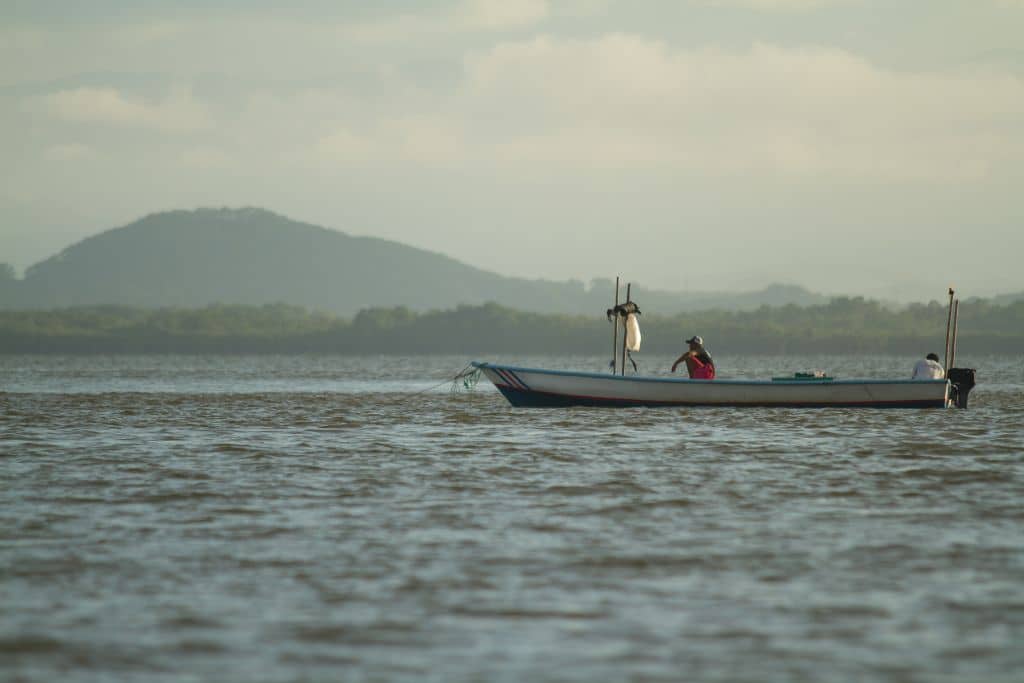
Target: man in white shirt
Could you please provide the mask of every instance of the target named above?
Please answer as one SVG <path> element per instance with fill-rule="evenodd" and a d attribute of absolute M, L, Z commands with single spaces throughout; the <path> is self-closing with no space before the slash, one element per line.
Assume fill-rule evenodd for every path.
<path fill-rule="evenodd" d="M 944 379 L 944 371 L 937 355 L 933 353 L 929 353 L 926 358 L 917 362 L 913 370 L 912 379 L 917 380 Z"/>

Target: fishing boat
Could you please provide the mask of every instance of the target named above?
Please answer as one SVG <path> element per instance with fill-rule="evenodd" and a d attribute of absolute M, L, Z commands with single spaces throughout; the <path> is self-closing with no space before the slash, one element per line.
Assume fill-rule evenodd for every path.
<path fill-rule="evenodd" d="M 725 379 L 701 380 L 648 376 L 628 376 L 519 367 L 477 361 L 473 365 L 484 374 L 514 407 L 606 406 L 611 407 L 719 406 L 723 407 L 866 408 L 943 408 L 949 406 L 954 393 L 950 380 L 842 380 L 830 378 L 774 378 L 770 380 L 735 380 Z"/>
<path fill-rule="evenodd" d="M 975 370 L 965 368 L 947 368 L 943 379 L 837 379 L 818 372 L 759 380 L 721 379 L 696 379 L 656 376 L 625 375 L 628 352 L 639 348 L 639 331 L 634 317 L 641 312 L 627 293 L 626 304 L 618 304 L 618 280 L 616 286 L 616 306 L 608 311 L 608 317 L 616 321 L 611 374 L 521 367 L 485 362 L 472 362 L 475 369 L 483 373 L 514 407 L 555 407 L 578 406 L 607 407 L 689 407 L 694 406 L 820 408 L 925 408 L 966 407 L 968 395 L 974 384 Z M 947 320 L 947 360 L 955 356 L 956 327 L 953 321 L 952 347 Z M 618 327 L 624 329 L 622 347 L 618 346 Z M 954 308 L 950 289 L 950 321 Z"/>

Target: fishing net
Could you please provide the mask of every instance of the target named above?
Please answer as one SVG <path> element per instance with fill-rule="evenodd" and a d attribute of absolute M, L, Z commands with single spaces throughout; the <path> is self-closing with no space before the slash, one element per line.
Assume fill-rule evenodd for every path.
<path fill-rule="evenodd" d="M 473 391 L 477 384 L 481 374 L 481 369 L 474 367 L 468 367 L 456 375 L 452 380 L 451 387 L 451 393 L 460 393 Z"/>

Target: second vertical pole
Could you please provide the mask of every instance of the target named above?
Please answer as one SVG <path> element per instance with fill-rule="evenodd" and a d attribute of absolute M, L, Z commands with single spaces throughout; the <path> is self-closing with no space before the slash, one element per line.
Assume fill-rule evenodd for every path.
<path fill-rule="evenodd" d="M 950 336 L 953 312 L 953 306 L 954 290 L 951 286 L 948 291 L 949 299 L 949 304 L 947 320 L 946 337 L 943 358 L 944 368 L 944 374 L 947 372 L 950 366 Z"/>
<path fill-rule="evenodd" d="M 617 374 L 617 370 L 616 363 L 618 352 L 617 334 L 618 330 L 618 316 L 617 309 L 619 302 L 619 295 L 620 279 L 617 275 L 615 285 L 615 308 L 613 308 L 614 315 L 613 322 L 613 342 L 612 367 L 612 373 L 613 375 Z"/>
<path fill-rule="evenodd" d="M 956 299 L 953 311 L 952 336 L 950 346 L 950 352 L 947 371 L 948 375 L 948 369 L 954 367 L 956 356 L 957 336 L 959 305 L 959 299 Z"/>
<path fill-rule="evenodd" d="M 621 357 L 621 375 L 624 376 L 625 372 L 626 348 L 627 339 L 626 318 L 624 316 L 622 320 L 623 328 L 623 333 Z M 631 283 L 627 283 L 627 293 L 626 303 L 628 304 L 631 300 Z"/>

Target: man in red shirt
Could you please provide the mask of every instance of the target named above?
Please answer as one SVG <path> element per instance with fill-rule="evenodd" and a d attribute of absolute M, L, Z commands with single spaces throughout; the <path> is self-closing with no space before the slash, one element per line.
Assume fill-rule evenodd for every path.
<path fill-rule="evenodd" d="M 671 371 L 674 373 L 678 365 L 685 360 L 690 379 L 715 379 L 715 368 L 714 363 L 710 355 L 704 347 L 703 339 L 699 336 L 695 336 L 685 341 L 689 346 L 689 350 L 679 357 L 673 365 Z"/>

